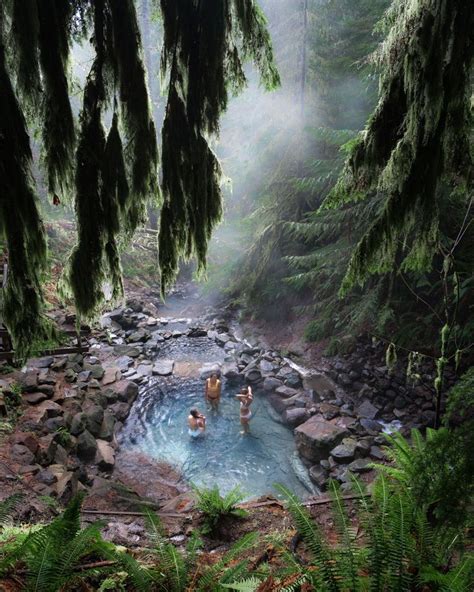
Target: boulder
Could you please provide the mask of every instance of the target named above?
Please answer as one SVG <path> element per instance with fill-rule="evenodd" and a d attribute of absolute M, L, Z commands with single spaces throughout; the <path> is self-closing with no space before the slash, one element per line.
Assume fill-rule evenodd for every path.
<path fill-rule="evenodd" d="M 126 402 L 130 404 L 135 400 L 138 394 L 138 385 L 134 382 L 127 380 L 121 380 L 113 385 L 114 390 L 117 394 L 119 401 Z"/>
<path fill-rule="evenodd" d="M 34 363 L 35 367 L 40 368 L 47 368 L 51 366 L 54 362 L 54 358 L 51 356 L 47 356 L 45 357 L 39 358 L 34 361 Z"/>
<path fill-rule="evenodd" d="M 55 442 L 53 433 L 39 438 L 38 443 L 38 449 L 36 454 L 37 460 L 42 466 L 46 466 L 53 462 L 57 447 L 57 443 Z"/>
<path fill-rule="evenodd" d="M 33 465 L 35 458 L 35 456 L 28 447 L 22 444 L 14 444 L 11 449 L 11 457 L 14 462 L 25 465 Z"/>
<path fill-rule="evenodd" d="M 374 420 L 370 419 L 362 418 L 359 422 L 362 427 L 367 433 L 371 435 L 375 435 L 378 433 L 382 431 L 383 427 L 380 423 Z"/>
<path fill-rule="evenodd" d="M 248 370 L 247 370 L 244 375 L 246 380 L 247 381 L 251 383 L 255 383 L 259 382 L 262 378 L 261 371 L 256 368 L 252 368 Z"/>
<path fill-rule="evenodd" d="M 98 446 L 96 440 L 88 430 L 86 430 L 80 434 L 77 440 L 77 455 L 80 460 L 87 462 L 91 461 L 95 458 Z"/>
<path fill-rule="evenodd" d="M 340 464 L 351 462 L 355 457 L 356 449 L 357 445 L 357 441 L 351 438 L 344 438 L 340 444 L 331 450 L 331 455 L 336 462 Z"/>
<path fill-rule="evenodd" d="M 21 373 L 18 378 L 18 382 L 23 392 L 32 392 L 37 391 L 38 381 L 38 370 L 28 370 L 28 371 Z"/>
<path fill-rule="evenodd" d="M 37 391 L 42 393 L 46 395 L 49 399 L 53 397 L 55 392 L 55 388 L 53 385 L 45 384 L 41 384 L 37 386 Z"/>
<path fill-rule="evenodd" d="M 264 380 L 263 385 L 263 389 L 268 392 L 274 391 L 278 388 L 283 386 L 283 382 L 280 380 L 274 377 L 266 377 Z"/>
<path fill-rule="evenodd" d="M 106 409 L 103 419 L 99 434 L 99 438 L 103 440 L 110 441 L 113 439 L 115 422 L 115 418 L 112 413 L 107 410 Z"/>
<path fill-rule="evenodd" d="M 126 419 L 128 415 L 130 410 L 130 406 L 126 403 L 122 402 L 118 402 L 110 406 L 109 409 L 113 414 L 115 416 L 116 420 L 122 422 Z"/>
<path fill-rule="evenodd" d="M 276 370 L 277 366 L 271 362 L 265 359 L 262 359 L 259 364 L 259 368 L 261 372 L 262 375 L 266 375 L 270 374 Z"/>
<path fill-rule="evenodd" d="M 126 355 L 125 355 L 118 357 L 115 361 L 116 366 L 123 372 L 127 371 L 129 367 L 133 365 L 133 360 L 130 356 Z"/>
<path fill-rule="evenodd" d="M 143 329 L 138 329 L 130 334 L 126 340 L 130 343 L 146 342 L 148 338 L 148 333 Z"/>
<path fill-rule="evenodd" d="M 92 378 L 97 379 L 95 380 L 100 380 L 104 377 L 105 371 L 103 367 L 99 364 L 85 364 L 84 366 L 84 370 L 86 371 L 90 371 L 91 373 Z"/>
<path fill-rule="evenodd" d="M 325 490 L 328 477 L 328 472 L 319 464 L 310 467 L 309 472 L 310 479 L 315 483 L 320 490 Z"/>
<path fill-rule="evenodd" d="M 0 391 L 0 415 L 1 417 L 5 417 L 8 415 L 8 411 L 6 406 L 3 392 Z"/>
<path fill-rule="evenodd" d="M 188 333 L 189 338 L 190 337 L 206 337 L 208 333 L 206 329 L 199 327 L 192 327 Z"/>
<path fill-rule="evenodd" d="M 341 442 L 349 434 L 346 430 L 320 418 L 320 416 L 315 415 L 299 426 L 295 430 L 295 441 L 299 454 L 308 460 L 315 462 L 328 458 L 331 450 Z"/>
<path fill-rule="evenodd" d="M 370 402 L 370 401 L 366 400 L 358 407 L 357 412 L 358 416 L 367 419 L 374 420 L 380 411 Z"/>
<path fill-rule="evenodd" d="M 53 401 L 47 400 L 37 405 L 34 409 L 38 411 L 40 417 L 40 421 L 45 421 L 45 420 L 53 417 L 57 417 L 63 413 L 62 409 L 60 405 Z"/>
<path fill-rule="evenodd" d="M 381 461 L 385 459 L 385 454 L 383 450 L 378 446 L 374 445 L 375 446 L 370 447 L 370 456 L 375 459 L 379 461 Z"/>
<path fill-rule="evenodd" d="M 137 366 L 136 371 L 139 377 L 149 377 L 153 375 L 153 366 L 150 361 L 150 363 L 144 363 L 140 364 Z"/>
<path fill-rule="evenodd" d="M 100 470 L 105 471 L 112 471 L 114 467 L 115 463 L 115 452 L 113 448 L 110 443 L 99 439 L 97 442 L 97 450 L 95 458 L 95 462 Z"/>
<path fill-rule="evenodd" d="M 320 413 L 323 415 L 324 419 L 329 420 L 333 419 L 339 415 L 340 414 L 340 410 L 338 406 L 328 403 L 324 402 L 320 404 Z"/>
<path fill-rule="evenodd" d="M 26 446 L 34 455 L 38 450 L 39 445 L 38 440 L 37 436 L 33 433 L 29 432 L 16 432 L 11 439 L 14 444 L 20 444 Z"/>
<path fill-rule="evenodd" d="M 230 381 L 239 379 L 240 375 L 239 370 L 236 363 L 234 362 L 226 362 L 222 367 L 222 375 Z"/>
<path fill-rule="evenodd" d="M 291 427 L 295 427 L 300 425 L 308 419 L 309 415 L 307 410 L 303 408 L 291 408 L 285 410 L 282 415 L 283 422 Z"/>
<path fill-rule="evenodd" d="M 36 480 L 41 483 L 50 486 L 57 482 L 57 476 L 54 474 L 48 469 L 42 469 L 44 470 L 39 471 L 37 475 L 36 476 Z"/>
<path fill-rule="evenodd" d="M 78 479 L 74 472 L 68 470 L 61 464 L 54 464 L 49 467 L 49 470 L 54 477 L 56 477 L 56 481 L 52 487 L 55 497 L 63 504 L 68 502 L 78 491 Z"/>
<path fill-rule="evenodd" d="M 66 422 L 64 418 L 65 417 L 59 416 L 57 417 L 49 418 L 44 422 L 44 426 L 46 430 L 50 433 L 54 433 L 58 431 L 59 429 L 67 427 L 66 426 Z"/>
<path fill-rule="evenodd" d="M 335 391 L 335 386 L 332 380 L 328 377 L 320 373 L 312 372 L 303 377 L 303 387 L 308 390 L 314 390 L 317 395 L 320 396 L 326 391 Z"/>
<path fill-rule="evenodd" d="M 168 376 L 173 373 L 174 365 L 174 360 L 159 360 L 155 362 L 152 368 L 153 375 L 162 376 Z"/>
<path fill-rule="evenodd" d="M 348 466 L 348 468 L 351 472 L 356 473 L 361 473 L 368 472 L 373 469 L 369 466 L 372 462 L 368 459 L 358 459 L 351 462 Z"/>

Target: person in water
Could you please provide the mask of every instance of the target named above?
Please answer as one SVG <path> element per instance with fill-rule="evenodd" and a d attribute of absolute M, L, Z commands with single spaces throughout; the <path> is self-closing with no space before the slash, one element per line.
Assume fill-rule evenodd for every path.
<path fill-rule="evenodd" d="M 205 396 L 211 407 L 213 409 L 217 411 L 220 402 L 221 392 L 221 382 L 218 377 L 217 373 L 213 373 L 206 381 L 205 388 Z"/>
<path fill-rule="evenodd" d="M 189 428 L 188 433 L 193 438 L 198 437 L 204 434 L 206 427 L 206 417 L 202 414 L 196 409 L 191 409 L 188 418 L 188 424 Z"/>
<path fill-rule="evenodd" d="M 250 406 L 253 401 L 253 396 L 251 386 L 247 387 L 243 386 L 240 393 L 236 395 L 240 402 L 240 422 L 243 429 L 241 433 L 245 434 L 249 432 L 249 423 L 252 416 L 252 413 L 250 409 Z"/>

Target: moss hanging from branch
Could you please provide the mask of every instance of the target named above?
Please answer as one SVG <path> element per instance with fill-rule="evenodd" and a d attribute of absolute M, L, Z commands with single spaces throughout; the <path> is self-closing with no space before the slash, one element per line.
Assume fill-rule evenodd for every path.
<path fill-rule="evenodd" d="M 73 117 L 69 99 L 67 73 L 69 54 L 69 34 L 70 4 L 65 0 L 39 0 L 37 4 L 39 20 L 39 52 L 43 84 L 42 135 L 44 155 L 48 176 L 49 192 L 67 194 L 72 177 L 74 159 L 75 137 Z"/>
<path fill-rule="evenodd" d="M 54 335 L 52 324 L 43 314 L 43 300 L 41 286 L 41 274 L 46 270 L 47 254 L 45 231 L 37 207 L 31 171 L 32 157 L 26 123 L 12 86 L 5 62 L 5 51 L 2 33 L 4 12 L 0 9 L 0 205 L 0 230 L 2 238 L 6 241 L 9 261 L 8 281 L 2 292 L 1 312 L 2 320 L 10 331 L 17 358 L 26 357 L 31 350 L 34 342 L 40 340 L 50 340 Z"/>
<path fill-rule="evenodd" d="M 169 78 L 169 92 L 162 137 L 162 162 L 164 203 L 160 223 L 159 254 L 163 292 L 176 275 L 180 258 L 196 256 L 200 270 L 205 269 L 207 245 L 213 229 L 222 216 L 221 167 L 209 144 L 209 137 L 218 133 L 220 116 L 227 107 L 230 92 L 238 93 L 247 84 L 242 63 L 247 59 L 252 59 L 259 69 L 263 85 L 269 90 L 279 84 L 279 77 L 274 65 L 272 47 L 263 14 L 253 0 L 210 0 L 191 3 L 185 0 L 161 0 L 165 34 L 162 58 L 162 75 Z"/>
<path fill-rule="evenodd" d="M 341 180 L 324 207 L 336 206 L 342 202 L 361 198 L 374 191 L 379 191 L 386 195 L 386 203 L 381 213 L 372 223 L 353 254 L 342 288 L 343 292 L 364 281 L 370 273 L 383 272 L 392 266 L 396 253 L 410 235 L 415 237 L 404 263 L 405 268 L 415 270 L 425 268 L 431 261 L 438 234 L 438 184 L 443 177 L 452 184 L 464 185 L 470 191 L 473 185 L 472 164 L 469 140 L 470 96 L 469 74 L 474 54 L 474 3 L 463 0 L 395 0 L 387 19 L 391 26 L 388 37 L 379 54 L 382 71 L 380 101 L 361 140 L 355 145 Z"/>

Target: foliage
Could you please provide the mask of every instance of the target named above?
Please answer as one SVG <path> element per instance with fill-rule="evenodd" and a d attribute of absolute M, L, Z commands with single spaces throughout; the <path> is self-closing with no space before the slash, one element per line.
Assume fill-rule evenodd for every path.
<path fill-rule="evenodd" d="M 244 518 L 249 514 L 241 508 L 236 507 L 245 497 L 238 486 L 232 489 L 222 497 L 216 484 L 214 487 L 209 489 L 194 487 L 194 490 L 197 496 L 197 507 L 203 514 L 205 520 L 201 531 L 205 534 L 211 534 L 215 532 L 225 518 Z"/>

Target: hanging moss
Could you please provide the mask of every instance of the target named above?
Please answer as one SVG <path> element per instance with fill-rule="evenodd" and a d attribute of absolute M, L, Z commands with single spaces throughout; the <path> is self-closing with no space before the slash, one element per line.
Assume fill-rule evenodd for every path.
<path fill-rule="evenodd" d="M 9 264 L 8 282 L 2 291 L 1 310 L 2 320 L 10 331 L 17 357 L 22 358 L 28 355 L 34 341 L 51 339 L 55 333 L 51 323 L 44 315 L 41 285 L 41 274 L 45 271 L 47 262 L 47 252 L 45 232 L 37 207 L 31 171 L 32 157 L 25 119 L 23 115 L 6 68 L 3 35 L 3 12 L 0 10 L 0 119 L 0 230 L 2 238 L 6 241 Z"/>
<path fill-rule="evenodd" d="M 37 4 L 39 23 L 39 52 L 43 84 L 42 135 L 44 156 L 48 175 L 48 184 L 50 193 L 57 193 L 61 192 L 66 195 L 70 189 L 73 170 L 75 141 L 74 122 L 69 97 L 68 79 L 67 75 L 69 54 L 69 32 L 70 6 L 68 2 L 52 0 L 39 0 Z"/>
<path fill-rule="evenodd" d="M 279 78 L 273 60 L 273 53 L 264 17 L 254 0 L 211 0 L 193 3 L 183 0 L 161 0 L 165 35 L 162 57 L 162 76 L 169 79 L 169 91 L 162 137 L 162 183 L 164 202 L 160 224 L 159 255 L 163 292 L 176 276 L 180 257 L 187 259 L 195 254 L 200 271 L 205 268 L 207 245 L 213 229 L 222 216 L 221 167 L 209 144 L 209 137 L 218 133 L 220 116 L 227 106 L 230 92 L 238 93 L 247 84 L 242 63 L 247 59 L 252 59 L 260 71 L 262 82 L 267 89 L 273 88 L 279 84 Z"/>
<path fill-rule="evenodd" d="M 443 177 L 453 184 L 462 184 L 472 189 L 473 180 L 469 136 L 470 93 L 469 74 L 474 54 L 474 3 L 463 0 L 395 0 L 388 15 L 389 34 L 378 55 L 382 71 L 380 101 L 359 143 L 354 148 L 338 186 L 324 206 L 328 207 L 378 191 L 386 195 L 385 207 L 369 227 L 353 254 L 342 288 L 343 293 L 357 283 L 362 283 L 370 273 L 383 272 L 390 268 L 401 245 L 411 238 L 411 245 L 404 263 L 405 269 L 419 270 L 426 267 L 431 261 L 438 235 L 438 184 Z"/>

